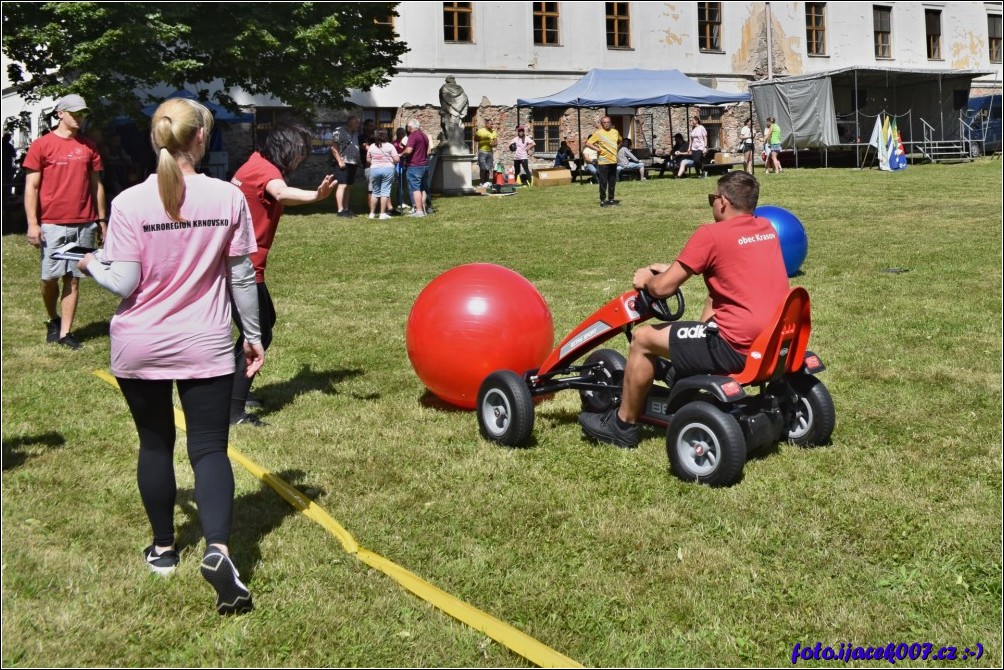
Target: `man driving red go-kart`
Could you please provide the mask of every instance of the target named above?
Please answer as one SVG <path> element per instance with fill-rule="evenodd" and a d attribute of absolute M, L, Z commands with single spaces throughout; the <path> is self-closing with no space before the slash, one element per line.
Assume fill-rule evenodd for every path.
<path fill-rule="evenodd" d="M 578 416 L 584 433 L 599 441 L 625 448 L 636 448 L 639 442 L 637 422 L 655 378 L 658 358 L 669 358 L 677 375 L 686 376 L 701 373 L 733 373 L 743 370 L 752 341 L 769 326 L 778 308 L 790 290 L 778 236 L 769 221 L 752 215 L 758 203 L 759 185 L 755 177 L 741 170 L 723 175 L 708 198 L 715 221 L 698 227 L 673 263 L 657 263 L 638 269 L 633 276 L 633 288 L 646 291 L 656 298 L 669 297 L 694 274 L 702 274 L 709 293 L 700 321 L 679 321 L 640 327 L 634 331 L 624 374 L 621 404 L 601 414 L 584 412 Z"/>

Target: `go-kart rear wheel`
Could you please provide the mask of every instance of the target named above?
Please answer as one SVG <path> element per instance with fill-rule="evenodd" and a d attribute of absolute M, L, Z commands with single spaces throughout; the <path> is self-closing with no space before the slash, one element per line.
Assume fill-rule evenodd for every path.
<path fill-rule="evenodd" d="M 612 387 L 612 391 L 588 389 L 580 390 L 581 407 L 584 412 L 595 413 L 603 413 L 613 407 L 620 395 L 624 371 L 626 366 L 626 360 L 623 355 L 613 349 L 601 349 L 594 352 L 587 357 L 584 366 L 601 365 L 596 377 L 596 383 L 604 384 Z"/>
<path fill-rule="evenodd" d="M 709 403 L 697 400 L 687 405 L 674 414 L 667 430 L 667 453 L 673 474 L 685 481 L 696 481 L 715 486 L 729 486 L 739 481 L 746 461 L 746 443 L 737 419 Z"/>
<path fill-rule="evenodd" d="M 504 370 L 493 372 L 483 381 L 479 389 L 477 400 L 477 416 L 481 434 L 487 440 L 508 446 L 523 446 L 528 443 L 532 434 L 534 422 L 534 407 L 531 394 L 523 377 L 511 371 Z"/>
<path fill-rule="evenodd" d="M 794 413 L 787 427 L 787 440 L 799 446 L 818 446 L 828 443 L 835 425 L 835 409 L 832 398 L 824 384 L 815 376 L 807 374 L 795 374 L 786 378 L 796 397 Z"/>

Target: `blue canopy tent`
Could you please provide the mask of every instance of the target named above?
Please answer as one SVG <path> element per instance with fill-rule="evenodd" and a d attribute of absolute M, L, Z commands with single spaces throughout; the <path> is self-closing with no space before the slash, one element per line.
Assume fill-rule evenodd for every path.
<path fill-rule="evenodd" d="M 213 114 L 215 121 L 233 123 L 252 123 L 255 116 L 251 113 L 235 113 L 216 103 L 209 101 L 201 101 L 197 95 L 185 89 L 178 89 L 169 95 L 165 96 L 162 101 L 172 98 L 184 98 L 199 102 L 209 109 Z M 152 117 L 160 102 L 142 107 L 142 112 L 147 116 Z"/>
<path fill-rule="evenodd" d="M 579 146 L 582 144 L 581 117 L 581 108 L 629 107 L 710 105 L 749 102 L 752 117 L 752 96 L 747 93 L 728 93 L 704 86 L 678 70 L 649 70 L 635 68 L 614 70 L 591 69 L 576 83 L 561 91 L 549 96 L 517 100 L 517 125 L 521 107 L 576 108 L 578 117 Z M 670 114 L 670 132 L 672 135 L 672 118 Z"/>
<path fill-rule="evenodd" d="M 677 70 L 655 70 L 633 69 L 611 70 L 591 69 L 578 82 L 558 93 L 541 98 L 517 100 L 517 107 L 560 107 L 593 108 L 613 106 L 632 107 L 665 105 L 670 106 L 726 104 L 752 101 L 749 93 L 727 93 L 704 86 Z"/>

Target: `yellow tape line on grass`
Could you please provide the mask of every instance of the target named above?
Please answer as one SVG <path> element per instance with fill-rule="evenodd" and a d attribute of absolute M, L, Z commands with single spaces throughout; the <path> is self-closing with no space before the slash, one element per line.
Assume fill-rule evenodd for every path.
<path fill-rule="evenodd" d="M 345 551 L 364 563 L 385 574 L 422 599 L 465 624 L 483 633 L 512 651 L 541 667 L 583 667 L 582 665 L 507 624 L 442 590 L 389 560 L 360 546 L 349 532 L 320 507 L 294 487 L 259 466 L 230 445 L 227 454 L 253 475 L 268 485 L 293 506 L 337 538 Z M 93 374 L 113 386 L 118 387 L 116 379 L 105 371 L 97 370 Z M 175 407 L 174 411 L 177 427 L 186 430 L 183 413 Z"/>

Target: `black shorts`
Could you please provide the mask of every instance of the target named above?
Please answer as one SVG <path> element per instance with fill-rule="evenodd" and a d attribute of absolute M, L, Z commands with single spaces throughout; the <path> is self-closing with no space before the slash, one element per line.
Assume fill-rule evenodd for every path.
<path fill-rule="evenodd" d="M 350 185 L 354 184 L 357 166 L 356 164 L 352 164 L 346 163 L 345 168 L 340 168 L 336 161 L 332 167 L 332 172 L 339 184 Z"/>
<path fill-rule="evenodd" d="M 745 367 L 746 357 L 737 351 L 721 336 L 714 321 L 707 323 L 696 321 L 682 321 L 672 323 L 668 329 L 670 359 L 679 375 L 688 375 L 702 373 L 727 374 L 741 371 Z"/>

